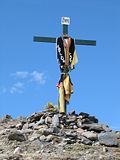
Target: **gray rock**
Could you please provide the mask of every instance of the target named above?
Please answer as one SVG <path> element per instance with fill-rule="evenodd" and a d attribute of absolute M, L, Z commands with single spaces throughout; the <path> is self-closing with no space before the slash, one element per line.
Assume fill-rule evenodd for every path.
<path fill-rule="evenodd" d="M 89 131 L 94 131 L 98 133 L 101 133 L 99 132 L 104 131 L 104 129 L 101 124 L 93 123 L 91 124 L 84 124 L 80 127 L 83 129 L 87 129 Z"/>
<path fill-rule="evenodd" d="M 116 134 L 118 139 L 120 139 L 120 131 L 117 131 Z"/>
<path fill-rule="evenodd" d="M 80 112 L 79 115 L 80 116 L 83 118 L 88 118 L 89 116 L 89 114 L 84 112 Z"/>
<path fill-rule="evenodd" d="M 56 127 L 49 127 L 51 128 L 44 129 L 42 130 L 42 134 L 46 136 L 50 135 L 51 134 L 58 134 L 60 131 L 61 130 Z"/>
<path fill-rule="evenodd" d="M 33 133 L 29 139 L 31 141 L 33 141 L 39 138 L 40 136 L 40 134 L 34 133 Z"/>
<path fill-rule="evenodd" d="M 78 119 L 77 121 L 77 125 L 80 129 L 81 125 L 82 127 L 82 123 L 81 119 Z"/>
<path fill-rule="evenodd" d="M 67 120 L 66 118 L 66 122 L 69 126 L 70 123 L 72 123 L 76 124 L 77 120 L 77 117 L 74 115 L 70 116 L 68 116 Z"/>
<path fill-rule="evenodd" d="M 12 120 L 12 119 L 11 115 L 5 115 L 4 117 L 0 119 L 0 123 L 6 123 Z"/>
<path fill-rule="evenodd" d="M 75 115 L 75 110 L 74 110 L 70 112 L 69 115 Z"/>
<path fill-rule="evenodd" d="M 17 124 L 16 127 L 17 129 L 21 130 L 23 126 L 23 124 L 21 122 Z"/>
<path fill-rule="evenodd" d="M 65 137 L 68 138 L 73 139 L 77 139 L 77 133 L 72 131 L 68 131 L 65 133 Z"/>
<path fill-rule="evenodd" d="M 18 154 L 22 153 L 22 149 L 20 147 L 16 147 L 18 148 L 15 148 L 14 152 L 12 153 L 17 154 Z"/>
<path fill-rule="evenodd" d="M 84 144 L 87 145 L 92 145 L 92 141 L 88 139 L 87 138 L 82 136 L 79 142 Z"/>
<path fill-rule="evenodd" d="M 94 132 L 86 131 L 88 132 L 83 132 L 82 135 L 83 136 L 90 140 L 95 141 L 99 138 L 98 137 L 97 133 L 92 133 Z"/>
<path fill-rule="evenodd" d="M 8 136 L 8 140 L 14 140 L 22 142 L 22 141 L 26 141 L 26 136 L 25 138 L 24 134 L 20 133 L 22 132 L 16 131 L 14 132 L 9 134 Z"/>
<path fill-rule="evenodd" d="M 108 149 L 105 147 L 103 147 L 103 152 L 108 152 Z"/>
<path fill-rule="evenodd" d="M 40 119 L 43 115 L 43 112 L 37 112 L 39 113 L 34 113 L 30 116 L 27 118 L 30 123 L 36 122 L 40 120 Z"/>
<path fill-rule="evenodd" d="M 52 122 L 52 118 L 48 116 L 45 118 L 45 124 L 51 124 Z"/>
<path fill-rule="evenodd" d="M 54 138 L 54 136 L 52 135 L 48 135 L 46 138 L 47 143 L 48 142 L 51 142 Z"/>
<path fill-rule="evenodd" d="M 29 124 L 27 123 L 25 123 L 22 128 L 24 130 L 29 128 Z"/>
<path fill-rule="evenodd" d="M 34 122 L 30 123 L 29 122 L 28 128 L 33 128 L 35 124 Z"/>
<path fill-rule="evenodd" d="M 70 138 L 64 138 L 63 141 L 64 145 L 65 143 L 68 144 L 72 144 L 76 142 L 77 141 L 73 139 L 72 141 Z"/>
<path fill-rule="evenodd" d="M 37 139 L 33 141 L 29 144 L 29 146 L 27 150 L 28 154 L 29 152 L 32 153 L 33 151 L 37 151 L 42 149 L 42 144 L 40 140 L 38 139 Z"/>
<path fill-rule="evenodd" d="M 60 125 L 59 119 L 59 115 L 54 115 L 52 118 L 52 126 L 55 127 L 59 127 Z"/>
<path fill-rule="evenodd" d="M 31 129 L 24 129 L 23 131 L 23 129 L 19 131 L 23 134 L 28 134 L 33 133 L 33 130 Z"/>
<path fill-rule="evenodd" d="M 40 141 L 45 141 L 46 140 L 46 136 L 45 135 L 41 135 L 43 136 L 40 136 Z"/>
<path fill-rule="evenodd" d="M 112 131 L 109 127 L 108 125 L 102 124 L 102 128 L 103 128 L 105 132 L 111 132 Z"/>
<path fill-rule="evenodd" d="M 98 119 L 94 116 L 89 116 L 88 118 L 90 123 L 98 123 Z"/>
<path fill-rule="evenodd" d="M 105 132 L 107 133 L 102 133 L 98 134 L 98 139 L 100 143 L 101 144 L 107 146 L 117 146 L 118 145 L 117 138 L 116 134 L 115 134 L 111 132 Z"/>
<path fill-rule="evenodd" d="M 43 125 L 45 122 L 45 120 L 42 116 L 41 119 L 35 124 L 38 125 Z"/>
<path fill-rule="evenodd" d="M 77 129 L 78 128 L 77 125 L 73 125 L 73 129 Z"/>

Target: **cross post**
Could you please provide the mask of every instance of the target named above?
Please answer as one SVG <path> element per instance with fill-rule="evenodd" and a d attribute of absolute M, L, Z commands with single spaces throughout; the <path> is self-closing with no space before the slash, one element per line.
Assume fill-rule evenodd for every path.
<path fill-rule="evenodd" d="M 62 27 L 62 32 L 63 36 L 68 35 L 68 25 L 70 25 L 70 18 L 68 17 L 62 17 L 61 20 L 62 25 L 63 29 Z M 58 38 L 54 37 L 44 37 L 34 36 L 33 39 L 34 42 L 45 42 L 52 43 L 56 43 L 56 39 Z M 75 44 L 78 45 L 83 45 L 92 46 L 96 46 L 96 40 L 87 40 L 79 39 L 75 39 Z M 66 111 L 66 104 L 65 102 L 64 107 L 65 113 Z"/>

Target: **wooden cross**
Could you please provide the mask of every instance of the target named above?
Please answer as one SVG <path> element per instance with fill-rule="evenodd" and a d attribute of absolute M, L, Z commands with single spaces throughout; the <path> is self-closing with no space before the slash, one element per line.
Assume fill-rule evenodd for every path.
<path fill-rule="evenodd" d="M 34 36 L 33 39 L 34 42 L 43 42 L 56 43 L 56 38 L 54 37 L 42 37 Z M 68 17 L 62 17 L 61 21 L 63 26 L 63 36 L 68 35 L 68 26 L 70 23 L 70 18 Z M 82 40 L 76 39 L 75 40 L 75 44 L 78 45 L 83 45 L 96 46 L 96 41 L 94 40 L 84 40 L 80 39 Z M 64 105 L 65 106 L 60 107 L 65 109 L 62 110 L 65 110 L 66 113 L 66 101 Z"/>
<path fill-rule="evenodd" d="M 34 36 L 33 39 L 34 42 L 43 42 L 56 43 L 56 38 L 54 37 L 42 37 Z M 68 35 L 68 26 L 70 23 L 70 18 L 68 17 L 62 17 L 62 20 L 61 20 L 63 27 L 63 35 Z M 94 40 L 84 40 L 80 39 L 82 40 L 76 39 L 75 40 L 75 44 L 78 45 L 83 45 L 96 46 L 96 41 Z"/>

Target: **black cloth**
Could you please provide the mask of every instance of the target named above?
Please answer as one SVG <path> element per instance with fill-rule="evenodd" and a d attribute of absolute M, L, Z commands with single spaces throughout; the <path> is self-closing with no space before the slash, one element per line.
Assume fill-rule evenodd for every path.
<path fill-rule="evenodd" d="M 66 61 L 65 57 L 66 59 L 64 44 L 64 43 L 63 39 L 64 41 L 63 37 L 58 37 L 57 40 L 56 44 L 57 42 L 57 60 L 60 65 L 60 68 L 61 72 L 67 72 L 65 73 L 69 72 L 69 68 L 71 64 L 73 59 L 73 55 L 75 50 L 75 46 L 74 39 L 70 37 L 69 36 L 70 40 L 70 45 L 68 49 L 69 53 L 69 66 L 66 66 Z"/>

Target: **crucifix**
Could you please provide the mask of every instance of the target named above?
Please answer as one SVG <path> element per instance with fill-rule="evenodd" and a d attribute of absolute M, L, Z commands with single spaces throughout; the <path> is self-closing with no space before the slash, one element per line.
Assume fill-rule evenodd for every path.
<path fill-rule="evenodd" d="M 74 39 L 74 40 L 70 37 L 68 35 L 68 25 L 70 25 L 70 18 L 68 17 L 62 17 L 61 19 L 61 23 L 63 27 L 62 32 L 62 37 L 57 38 L 55 37 L 42 37 L 34 36 L 33 39 L 34 42 L 44 42 L 53 43 L 57 43 L 57 57 L 60 64 L 61 73 L 61 77 L 59 82 L 57 86 L 59 91 L 59 102 L 58 106 L 59 106 L 60 113 L 66 113 L 66 106 L 69 101 L 70 97 L 70 94 L 73 92 L 71 79 L 70 78 L 69 74 L 68 74 L 72 67 L 72 69 L 75 68 L 70 66 L 72 66 L 72 62 L 75 61 L 76 57 L 75 47 L 74 45 L 81 45 L 96 46 L 96 41 L 94 40 L 90 40 Z M 68 90 L 72 92 L 67 94 Z"/>

